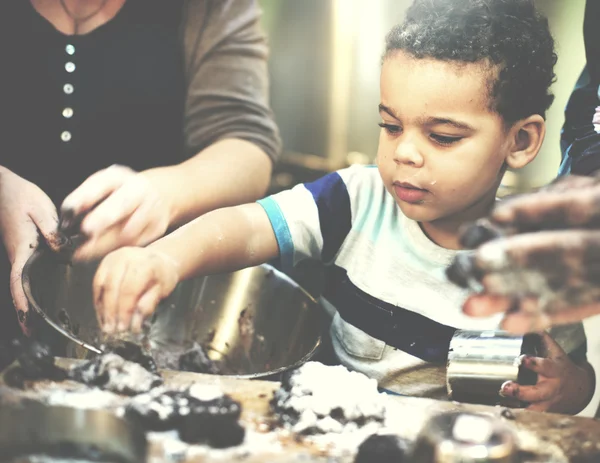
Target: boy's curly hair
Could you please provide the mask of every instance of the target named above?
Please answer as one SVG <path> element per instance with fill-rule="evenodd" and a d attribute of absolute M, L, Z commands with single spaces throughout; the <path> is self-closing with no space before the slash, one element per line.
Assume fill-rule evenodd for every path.
<path fill-rule="evenodd" d="M 404 23 L 391 30 L 386 39 L 385 58 L 397 50 L 402 50 L 418 58 L 432 58 L 438 60 L 464 62 L 488 62 L 498 70 L 490 86 L 490 108 L 502 116 L 505 122 L 511 125 L 516 121 L 534 114 L 544 115 L 555 97 L 548 91 L 555 78 L 553 68 L 557 60 L 553 39 L 550 33 L 547 19 L 536 10 L 533 0 L 415 0 L 408 10 Z"/>

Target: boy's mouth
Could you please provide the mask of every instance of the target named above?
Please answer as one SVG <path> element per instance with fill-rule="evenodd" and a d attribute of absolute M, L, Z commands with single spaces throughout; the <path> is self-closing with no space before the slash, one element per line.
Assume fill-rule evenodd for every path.
<path fill-rule="evenodd" d="M 416 186 L 406 182 L 394 182 L 393 185 L 394 190 L 397 197 L 400 200 L 408 203 L 415 204 L 421 203 L 429 193 L 429 191 L 425 189 L 420 188 Z"/>

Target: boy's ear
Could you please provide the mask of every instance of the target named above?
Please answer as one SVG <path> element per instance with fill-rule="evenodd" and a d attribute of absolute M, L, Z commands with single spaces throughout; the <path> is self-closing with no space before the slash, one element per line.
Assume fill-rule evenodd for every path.
<path fill-rule="evenodd" d="M 515 123 L 510 130 L 510 136 L 512 140 L 512 147 L 506 161 L 509 167 L 516 169 L 522 168 L 531 162 L 539 152 L 545 136 L 545 122 L 541 115 L 532 115 Z"/>

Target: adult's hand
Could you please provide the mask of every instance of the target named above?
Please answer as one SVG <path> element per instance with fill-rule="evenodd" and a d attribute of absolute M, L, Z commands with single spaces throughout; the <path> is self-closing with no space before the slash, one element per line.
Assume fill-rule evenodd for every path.
<path fill-rule="evenodd" d="M 167 202 L 146 174 L 136 172 L 127 167 L 115 165 L 92 175 L 65 199 L 61 207 L 61 219 L 68 218 L 72 220 L 83 217 L 80 228 L 86 239 L 78 248 L 73 255 L 74 260 L 90 260 L 97 259 L 120 247 L 127 246 L 143 246 L 162 236 L 167 230 L 170 220 L 170 209 Z M 70 223 L 63 223 L 62 226 L 69 227 Z"/>
<path fill-rule="evenodd" d="M 23 289 L 21 279 L 23 267 L 38 245 L 40 234 L 52 249 L 57 250 L 64 244 L 57 232 L 57 213 L 53 203 L 49 198 L 40 188 L 5 168 L 0 168 L 0 232 L 11 265 L 10 282 L 10 289 L 20 325 L 24 333 L 29 335 L 28 316 L 29 307 Z"/>
<path fill-rule="evenodd" d="M 473 255 L 459 257 L 448 271 L 449 278 L 458 283 L 481 291 L 468 299 L 464 306 L 465 313 L 474 316 L 487 316 L 500 312 L 507 312 L 502 328 L 515 332 L 540 331 L 552 325 L 572 323 L 600 312 L 600 176 L 592 177 L 566 176 L 536 192 L 501 201 L 492 213 L 489 221 L 482 221 L 465 229 L 461 239 L 467 248 L 476 248 Z"/>

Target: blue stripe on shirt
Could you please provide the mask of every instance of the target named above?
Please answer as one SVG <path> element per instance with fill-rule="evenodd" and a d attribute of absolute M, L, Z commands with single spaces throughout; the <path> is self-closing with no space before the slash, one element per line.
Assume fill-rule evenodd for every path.
<path fill-rule="evenodd" d="M 272 197 L 268 197 L 256 202 L 264 208 L 271 223 L 278 244 L 281 262 L 283 269 L 288 270 L 293 268 L 294 246 L 291 234 L 284 215 L 276 201 Z"/>
<path fill-rule="evenodd" d="M 330 262 L 339 250 L 344 240 L 351 229 L 352 223 L 350 200 L 346 186 L 340 175 L 336 171 L 323 177 L 313 182 L 305 184 L 306 189 L 312 194 L 318 209 L 321 233 L 323 240 L 323 246 L 321 256 L 323 262 Z"/>

